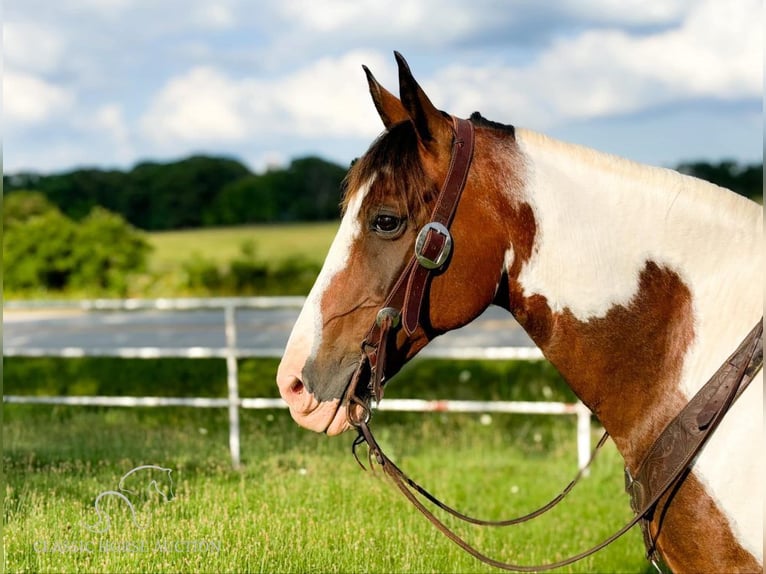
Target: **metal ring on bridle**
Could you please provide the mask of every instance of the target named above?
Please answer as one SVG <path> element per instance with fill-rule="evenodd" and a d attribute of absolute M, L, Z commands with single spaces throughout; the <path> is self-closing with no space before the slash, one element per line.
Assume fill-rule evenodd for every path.
<path fill-rule="evenodd" d="M 447 227 L 441 223 L 432 221 L 426 224 L 419 232 L 415 243 L 415 257 L 420 265 L 428 269 L 436 269 L 442 266 L 446 261 L 450 254 L 452 246 L 452 237 Z M 439 253 L 433 258 L 426 256 L 423 252 L 430 232 L 432 231 L 444 237 L 444 243 Z"/>
<path fill-rule="evenodd" d="M 361 424 L 367 424 L 371 419 L 372 414 L 370 406 L 364 401 L 354 395 L 350 399 L 347 408 L 347 418 L 352 426 L 356 428 L 359 428 Z M 354 412 L 354 406 L 359 406 L 362 411 L 362 418 L 357 418 Z"/>

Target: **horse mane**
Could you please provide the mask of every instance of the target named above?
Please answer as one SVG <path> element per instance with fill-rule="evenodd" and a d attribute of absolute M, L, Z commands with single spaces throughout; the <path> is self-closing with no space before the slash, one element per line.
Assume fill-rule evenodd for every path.
<path fill-rule="evenodd" d="M 573 158 L 603 173 L 609 173 L 615 177 L 636 183 L 642 183 L 652 187 L 662 194 L 674 194 L 673 204 L 678 200 L 693 205 L 697 213 L 706 212 L 712 221 L 728 220 L 734 226 L 741 225 L 742 220 L 749 221 L 753 215 L 762 217 L 763 210 L 748 199 L 732 191 L 705 180 L 685 174 L 669 168 L 643 164 L 623 157 L 576 144 L 557 140 L 546 135 L 526 129 L 519 129 L 517 134 L 520 141 L 531 142 L 536 146 L 558 154 Z"/>
<path fill-rule="evenodd" d="M 493 121 L 483 117 L 479 111 L 474 111 L 471 115 L 469 119 L 476 127 L 483 127 L 502 131 L 511 136 L 515 136 L 515 126 Z"/>

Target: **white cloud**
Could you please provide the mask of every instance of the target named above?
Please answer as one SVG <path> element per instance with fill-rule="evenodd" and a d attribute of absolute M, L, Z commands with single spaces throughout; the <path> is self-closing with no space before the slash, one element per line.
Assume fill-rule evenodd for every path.
<path fill-rule="evenodd" d="M 369 63 L 380 68 L 390 68 L 378 54 L 353 52 L 336 59 L 323 58 L 291 74 L 270 79 L 258 78 L 233 78 L 213 68 L 199 67 L 170 80 L 160 91 L 141 120 L 142 132 L 152 141 L 162 146 L 171 145 L 175 142 L 200 143 L 254 140 L 277 134 L 291 134 L 304 137 L 321 137 L 372 136 L 380 130 L 370 109 L 361 63 Z"/>
<path fill-rule="evenodd" d="M 634 35 L 615 29 L 593 29 L 571 38 L 560 38 L 528 65 L 516 67 L 498 66 L 479 67 L 451 66 L 436 73 L 426 84 L 441 97 L 441 104 L 456 113 L 468 113 L 475 108 L 508 120 L 512 118 L 526 125 L 548 127 L 559 122 L 635 112 L 656 106 L 702 98 L 735 99 L 760 97 L 762 90 L 762 32 L 759 20 L 752 18 L 752 13 L 759 13 L 759 0 L 743 0 L 733 3 L 709 0 L 697 3 L 679 27 L 646 35 Z"/>
<path fill-rule="evenodd" d="M 30 73 L 48 73 L 54 71 L 60 65 L 65 53 L 66 46 L 64 40 L 56 30 L 49 26 L 23 21 L 12 21 L 4 24 L 3 29 L 3 50 L 4 62 L 7 67 Z"/>
<path fill-rule="evenodd" d="M 136 0 L 64 0 L 62 3 L 67 9 L 77 11 L 87 10 L 106 11 L 120 10 L 128 8 Z"/>
<path fill-rule="evenodd" d="M 214 69 L 207 67 L 198 67 L 183 76 L 172 78 L 155 98 L 149 110 L 141 120 L 142 131 L 152 140 L 161 143 L 176 141 L 188 142 L 193 141 L 229 141 L 241 139 L 245 132 L 241 116 L 242 102 L 247 96 L 248 86 L 239 84 Z"/>
<path fill-rule="evenodd" d="M 12 125 L 39 124 L 52 118 L 55 114 L 59 114 L 67 110 L 74 103 L 74 95 L 68 90 L 33 75 L 7 70 L 4 75 L 3 86 L 4 119 Z"/>
<path fill-rule="evenodd" d="M 193 9 L 192 13 L 195 24 L 203 28 L 217 29 L 220 30 L 229 29 L 235 26 L 236 22 L 236 18 L 232 8 L 219 1 L 218 3 L 207 3 L 196 5 Z"/>
<path fill-rule="evenodd" d="M 395 6 L 376 0 L 327 0 L 320 2 L 309 0 L 284 0 L 278 5 L 285 17 L 296 22 L 305 28 L 320 32 L 346 31 L 350 33 L 358 33 L 361 25 L 363 30 L 372 32 L 377 35 L 409 31 L 419 27 L 430 19 L 437 18 L 441 11 L 433 10 L 430 2 L 416 2 L 402 3 Z M 451 18 L 452 21 L 459 21 L 464 14 L 457 14 L 458 18 Z M 465 12 L 465 7 L 459 12 Z"/>
<path fill-rule="evenodd" d="M 469 37 L 481 38 L 487 32 L 500 29 L 508 32 L 504 41 L 513 45 L 518 29 L 529 28 L 544 30 L 561 23 L 600 24 L 607 23 L 632 26 L 659 26 L 671 24 L 683 16 L 698 0 L 558 0 L 554 5 L 536 0 L 515 0 L 511 5 L 505 0 L 486 0 L 482 2 L 467 2 L 463 0 L 423 0 L 392 5 L 378 0 L 325 0 L 321 2 L 310 0 L 281 0 L 278 5 L 282 16 L 304 31 L 316 34 L 329 34 L 342 33 L 347 37 L 363 37 L 371 41 L 394 37 L 408 38 L 408 43 L 415 45 L 438 43 L 448 48 L 457 40 Z M 523 42 L 530 37 L 526 33 Z"/>
<path fill-rule="evenodd" d="M 699 0 L 566 0 L 558 7 L 591 22 L 608 22 L 636 25 L 663 25 L 674 21 L 682 17 Z"/>
<path fill-rule="evenodd" d="M 369 97 L 365 78 L 361 65 L 365 64 L 383 74 L 393 74 L 391 58 L 376 53 L 353 51 L 339 58 L 324 58 L 288 77 L 280 79 L 272 88 L 276 100 L 275 104 L 283 109 L 290 124 L 287 129 L 301 135 L 312 137 L 333 136 L 350 137 L 375 135 L 382 129 Z"/>
<path fill-rule="evenodd" d="M 135 150 L 132 141 L 132 136 L 122 108 L 119 104 L 110 103 L 98 107 L 92 116 L 88 128 L 102 135 L 103 145 L 110 150 L 110 162 L 125 163 L 131 161 L 135 155 Z"/>

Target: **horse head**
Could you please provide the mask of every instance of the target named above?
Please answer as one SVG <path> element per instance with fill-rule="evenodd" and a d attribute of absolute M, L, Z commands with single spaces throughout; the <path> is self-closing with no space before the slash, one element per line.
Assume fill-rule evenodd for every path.
<path fill-rule="evenodd" d="M 369 70 L 364 67 L 373 101 L 386 130 L 352 166 L 346 178 L 341 223 L 323 266 L 292 331 L 277 376 L 278 387 L 295 420 L 304 427 L 333 435 L 350 428 L 344 409 L 340 409 L 350 383 L 363 360 L 360 344 L 411 259 L 418 233 L 428 222 L 450 169 L 456 137 L 455 124 L 451 116 L 437 109 L 417 82 L 404 59 L 397 53 L 400 89 L 399 99 L 379 84 Z M 508 172 L 507 164 L 499 165 L 488 150 L 501 145 L 513 152 L 513 128 L 492 125 L 476 115 L 471 124 L 476 126 L 474 152 L 450 230 L 452 248 L 443 254 L 449 258 L 432 271 L 414 327 L 398 329 L 386 353 L 386 378 L 393 375 L 434 337 L 467 324 L 489 306 L 498 294 L 508 255 L 503 238 L 508 236 L 508 220 L 501 217 L 495 194 L 487 193 L 487 187 L 501 179 L 508 192 L 503 197 L 512 197 L 517 174 L 505 173 L 503 178 L 495 177 L 498 171 Z"/>

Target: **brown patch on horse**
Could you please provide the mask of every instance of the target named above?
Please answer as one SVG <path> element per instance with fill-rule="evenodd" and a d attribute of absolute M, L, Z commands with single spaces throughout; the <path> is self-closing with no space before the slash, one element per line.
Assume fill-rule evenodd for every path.
<path fill-rule="evenodd" d="M 583 402 L 591 408 L 614 439 L 629 468 L 634 472 L 658 435 L 688 401 L 679 388 L 684 357 L 694 338 L 691 291 L 676 272 L 648 260 L 639 276 L 637 293 L 628 304 L 615 306 L 602 317 L 580 322 L 568 309 L 554 314 L 542 294 L 524 298 L 511 273 L 509 299 L 518 318 Z M 653 516 L 651 531 L 664 558 L 674 572 L 754 572 L 762 570 L 755 558 L 739 544 L 725 516 L 695 476 L 691 473 L 675 490 L 662 498 Z M 664 532 L 682 533 L 671 538 L 664 536 Z"/>
<path fill-rule="evenodd" d="M 762 572 L 762 568 L 754 556 L 740 545 L 729 526 L 727 519 L 699 481 L 693 474 L 689 474 L 675 493 L 671 492 L 661 499 L 654 514 L 650 529 L 664 560 L 674 573 L 689 572 L 753 573 Z M 664 532 L 682 533 L 670 539 L 664 536 Z M 669 496 L 671 504 L 667 505 Z"/>
<path fill-rule="evenodd" d="M 661 431 L 686 403 L 686 399 L 678 388 L 685 355 L 694 337 L 691 292 L 678 274 L 651 261 L 647 261 L 639 277 L 637 292 L 628 304 L 614 306 L 603 317 L 581 322 L 567 309 L 560 313 L 550 314 L 550 325 L 539 328 L 547 331 L 547 340 L 542 346 L 543 353 L 555 364 L 572 388 L 599 418 L 614 439 L 630 468 L 634 469 Z M 539 300 L 535 304 L 542 307 L 543 302 Z"/>

